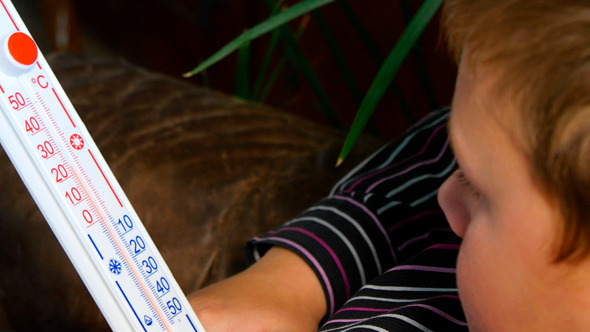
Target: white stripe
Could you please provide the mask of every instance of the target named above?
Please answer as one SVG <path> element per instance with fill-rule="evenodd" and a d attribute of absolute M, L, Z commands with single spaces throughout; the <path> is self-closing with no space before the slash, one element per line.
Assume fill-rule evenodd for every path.
<path fill-rule="evenodd" d="M 364 268 L 358 254 L 354 248 L 352 244 L 339 230 L 329 223 L 323 220 L 316 217 L 302 217 L 300 218 L 293 219 L 290 223 L 309 220 L 309 221 L 313 221 L 326 227 L 338 236 L 345 244 L 354 258 L 360 275 L 361 281 L 361 285 L 366 285 L 366 278 Z"/>
<path fill-rule="evenodd" d="M 335 185 L 330 193 L 330 197 L 331 196 L 335 195 L 336 192 L 338 192 L 342 191 L 344 187 L 348 185 L 348 183 L 343 183 L 345 182 L 350 178 L 353 176 L 368 163 L 377 155 L 382 152 L 386 147 L 387 149 L 387 145 L 383 145 L 383 146 L 379 148 L 376 152 L 373 153 L 359 164 L 350 171 L 341 179 Z"/>
<path fill-rule="evenodd" d="M 349 324 L 345 326 L 338 327 L 333 329 L 321 330 L 322 332 L 341 331 L 343 332 L 346 331 L 350 330 L 350 328 L 354 328 L 356 327 L 355 324 L 360 324 L 357 322 L 355 322 L 352 326 Z M 379 327 L 373 326 L 362 326 L 369 329 L 380 332 L 391 332 L 387 330 Z M 343 328 L 347 328 L 346 330 L 342 330 Z"/>
<path fill-rule="evenodd" d="M 419 133 L 423 131 L 432 127 L 433 127 L 446 119 L 448 114 L 447 115 L 440 117 L 431 123 L 417 130 L 406 137 L 406 138 L 390 156 L 386 161 L 376 168 L 376 169 L 380 169 L 390 164 L 393 160 L 400 152 L 407 145 L 411 139 Z"/>
<path fill-rule="evenodd" d="M 259 261 L 261 257 L 260 253 L 258 249 L 258 248 L 257 244 L 254 249 L 254 252 L 253 253 L 255 262 Z"/>
<path fill-rule="evenodd" d="M 366 194 L 363 198 L 363 202 L 366 206 L 370 198 L 372 198 L 374 195 L 374 193 L 370 193 Z"/>
<path fill-rule="evenodd" d="M 421 176 L 413 178 L 409 180 L 395 189 L 387 193 L 385 197 L 390 198 L 395 195 L 406 189 L 412 185 L 418 182 L 428 179 L 435 178 L 439 178 L 443 177 L 447 175 L 452 171 L 456 164 L 456 159 L 455 161 L 454 157 L 450 164 L 442 171 L 436 174 L 428 173 L 430 174 L 425 174 Z"/>
<path fill-rule="evenodd" d="M 360 324 L 367 320 L 363 320 L 362 322 L 356 322 L 351 325 L 349 323 L 348 327 L 342 326 L 337 328 L 322 330 L 322 332 L 339 331 L 344 332 L 349 331 L 353 329 L 362 328 L 380 332 L 389 332 L 391 331 L 379 327 L 367 324 Z M 398 314 L 382 314 L 375 317 L 385 317 L 397 319 L 405 322 L 413 326 L 422 331 L 427 332 L 434 332 L 434 331 L 421 324 L 414 320 L 408 317 Z M 343 330 L 341 329 L 346 328 Z"/>
<path fill-rule="evenodd" d="M 434 120 L 434 121 L 424 126 L 409 134 L 397 147 L 392 153 L 387 160 L 380 165 L 370 170 L 363 171 L 363 174 L 370 173 L 385 167 L 391 163 L 397 156 L 409 143 L 417 134 L 438 124 L 443 121 L 447 119 L 448 113 Z M 360 170 L 378 154 L 385 149 L 388 145 L 385 145 L 378 150 L 351 171 L 342 179 L 336 184 L 330 193 L 330 195 L 334 195 L 336 192 L 341 191 L 347 186 L 358 178 L 352 177 Z"/>
<path fill-rule="evenodd" d="M 377 213 L 380 215 L 385 211 L 389 209 L 398 205 L 402 204 L 402 202 L 398 201 L 392 201 L 377 210 Z"/>
<path fill-rule="evenodd" d="M 396 286 L 382 286 L 372 285 L 368 285 L 362 288 L 365 289 L 377 290 L 390 291 L 404 291 L 427 292 L 447 292 L 452 291 L 456 292 L 458 288 L 438 288 L 418 287 Z"/>
<path fill-rule="evenodd" d="M 411 207 L 415 207 L 424 202 L 430 199 L 438 194 L 438 188 L 432 192 L 413 202 L 409 204 Z"/>
<path fill-rule="evenodd" d="M 405 299 L 395 298 L 395 299 L 383 297 L 365 296 L 355 296 L 350 299 L 347 303 L 348 304 L 353 303 L 358 300 L 366 300 L 379 302 L 398 303 L 409 303 L 426 300 L 430 298 L 423 298 Z"/>
<path fill-rule="evenodd" d="M 385 315 L 381 315 L 378 317 L 386 317 L 398 319 L 407 323 L 417 328 L 422 331 L 427 332 L 434 332 L 423 325 L 408 317 L 398 314 L 387 314 Z M 365 328 L 370 329 L 381 332 L 384 331 L 388 331 L 381 328 L 369 325 L 357 325 L 342 331 L 344 332 L 348 331 L 353 328 Z"/>
<path fill-rule="evenodd" d="M 340 216 L 346 220 L 356 228 L 358 232 L 363 238 L 365 240 L 371 251 L 376 265 L 377 266 L 378 274 L 382 274 L 382 268 L 375 248 L 372 242 L 369 237 L 361 226 L 352 218 L 348 215 L 341 211 L 335 208 L 329 207 L 319 206 L 315 206 L 307 211 L 321 210 L 330 211 Z"/>

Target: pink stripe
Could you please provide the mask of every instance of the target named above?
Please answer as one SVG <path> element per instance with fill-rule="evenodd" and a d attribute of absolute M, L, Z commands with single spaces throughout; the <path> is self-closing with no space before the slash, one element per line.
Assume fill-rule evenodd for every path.
<path fill-rule="evenodd" d="M 433 214 L 443 214 L 443 212 L 439 210 L 432 210 L 428 211 L 425 211 L 409 218 L 403 220 L 397 223 L 391 227 L 389 229 L 389 233 L 390 232 L 398 228 L 404 224 L 411 221 Z"/>
<path fill-rule="evenodd" d="M 408 305 L 411 306 L 421 307 L 427 309 L 439 315 L 456 324 L 462 326 L 467 326 L 467 323 L 459 320 L 451 316 L 447 313 L 442 311 L 439 309 L 429 305 L 421 304 L 415 304 L 413 305 Z"/>
<path fill-rule="evenodd" d="M 460 245 L 458 244 L 436 244 L 434 245 L 429 247 L 425 250 L 432 249 L 443 249 L 454 250 L 458 250 L 460 249 Z"/>
<path fill-rule="evenodd" d="M 373 312 L 388 312 L 393 310 L 395 310 L 390 308 L 388 309 L 383 309 L 371 308 L 353 307 L 348 307 L 340 310 L 338 312 L 350 311 L 354 311 Z"/>
<path fill-rule="evenodd" d="M 333 314 L 335 304 L 334 295 L 330 281 L 327 276 L 326 273 L 314 256 L 309 253 L 306 249 L 295 242 L 278 237 L 265 237 L 264 239 L 256 237 L 252 240 L 259 241 L 267 241 L 269 240 L 287 244 L 293 247 L 304 255 L 314 266 L 319 273 L 327 290 L 328 294 L 329 302 L 329 314 Z"/>
<path fill-rule="evenodd" d="M 363 319 L 342 319 L 332 320 L 328 321 L 325 325 L 326 327 L 328 324 L 339 323 L 354 323 L 362 321 L 369 319 L 370 318 L 365 318 Z M 348 326 L 343 326 L 346 327 Z M 369 317 L 371 318 L 373 317 Z"/>
<path fill-rule="evenodd" d="M 312 238 L 320 244 L 330 255 L 338 267 L 340 271 L 346 290 L 346 299 L 350 299 L 350 285 L 345 271 L 341 262 L 332 248 L 327 245 L 323 240 L 316 235 L 304 229 L 292 227 L 287 227 L 279 229 L 282 231 L 293 231 L 297 232 L 302 233 Z M 272 231 L 269 233 L 273 233 Z"/>
<path fill-rule="evenodd" d="M 367 207 L 352 199 L 351 198 L 337 195 L 332 198 L 343 200 L 351 203 L 356 206 L 360 208 L 371 218 L 381 231 L 388 244 L 390 251 L 391 255 L 397 264 L 397 258 L 394 251 L 389 237 L 386 231 L 383 226 L 375 215 Z"/>
<path fill-rule="evenodd" d="M 388 272 L 392 271 L 405 270 L 426 271 L 429 272 L 452 273 L 456 273 L 456 268 L 451 268 L 435 267 L 431 266 L 411 265 L 403 265 L 392 268 L 386 272 Z"/>
<path fill-rule="evenodd" d="M 443 147 L 443 148 L 435 158 L 418 163 L 416 163 L 406 169 L 402 171 L 387 177 L 381 179 L 381 180 L 377 181 L 367 188 L 365 192 L 369 192 L 379 185 L 384 182 L 405 174 L 416 168 L 426 165 L 432 164 L 438 162 L 442 157 L 446 151 L 448 147 L 449 143 L 448 138 Z"/>
<path fill-rule="evenodd" d="M 421 304 L 409 304 L 397 308 L 389 309 L 385 309 L 365 308 L 357 307 L 343 308 L 336 313 L 339 313 L 345 311 L 351 311 L 374 312 L 392 312 L 409 307 L 422 307 L 432 311 L 436 313 L 450 321 L 458 325 L 463 326 L 467 326 L 466 322 L 461 321 L 455 318 L 435 307 L 429 305 Z M 368 320 L 375 317 L 368 317 L 370 318 L 354 319 L 348 319 L 330 320 L 325 324 L 340 323 L 353 323 Z M 439 298 L 450 298 L 454 299 L 459 300 L 459 297 L 455 295 L 443 295 L 430 298 L 428 300 Z"/>
<path fill-rule="evenodd" d="M 445 312 L 444 312 L 437 308 L 429 305 L 421 304 L 411 304 L 407 305 L 393 309 L 380 309 L 358 308 L 347 308 L 339 311 L 339 312 L 346 311 L 358 311 L 381 312 L 390 312 L 392 313 L 400 309 L 411 307 L 419 307 L 424 308 L 431 311 L 448 320 L 458 325 L 463 326 L 467 326 L 467 323 L 457 319 Z M 357 319 L 346 319 L 332 320 L 327 323 L 353 323 L 361 321 L 365 321 L 376 317 L 367 317 L 369 318 Z"/>
<path fill-rule="evenodd" d="M 427 140 L 425 144 L 419 152 L 401 161 L 391 165 L 376 172 L 368 175 L 360 179 L 356 182 L 348 189 L 343 192 L 351 192 L 361 183 L 387 170 L 393 167 L 396 167 L 404 163 L 408 162 L 408 161 L 421 155 L 425 152 L 432 141 L 434 137 L 442 128 L 446 127 L 446 123 L 435 129 Z"/>
<path fill-rule="evenodd" d="M 431 236 L 432 233 L 438 231 L 452 231 L 451 228 L 447 227 L 445 228 L 433 228 L 431 229 L 427 232 L 421 235 L 408 240 L 400 245 L 401 246 L 398 246 L 397 250 L 400 251 L 404 249 L 408 246 L 422 240 L 426 239 Z"/>

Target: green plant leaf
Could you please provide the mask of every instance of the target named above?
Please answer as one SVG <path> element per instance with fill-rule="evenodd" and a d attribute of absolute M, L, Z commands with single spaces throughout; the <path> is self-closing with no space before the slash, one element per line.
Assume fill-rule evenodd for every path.
<path fill-rule="evenodd" d="M 338 3 L 344 12 L 348 20 L 355 30 L 368 53 L 376 64 L 383 64 L 383 57 L 371 37 L 347 0 L 339 0 Z M 408 124 L 412 124 L 414 122 L 414 118 L 406 100 L 403 94 L 396 83 L 394 81 L 389 88 L 391 92 L 398 104 Z M 399 3 L 403 4 L 404 0 Z"/>
<path fill-rule="evenodd" d="M 442 3 L 442 0 L 425 0 L 421 7 L 414 16 L 401 36 L 388 56 L 377 74 L 358 111 L 344 143 L 336 165 L 340 165 L 349 153 L 359 137 L 379 101 L 391 83 L 404 60 Z"/>
<path fill-rule="evenodd" d="M 260 100 L 260 92 L 263 86 L 264 80 L 270 68 L 271 61 L 276 49 L 279 39 L 279 31 L 275 29 L 272 33 L 271 39 L 267 51 L 263 60 L 252 91 L 249 99 L 256 100 Z"/>
<path fill-rule="evenodd" d="M 246 43 L 302 15 L 315 9 L 335 1 L 337 0 L 304 0 L 283 11 L 276 15 L 271 17 L 264 21 L 249 29 L 223 47 L 195 68 L 182 76 L 189 77 L 198 73 L 224 58 L 239 48 Z"/>
<path fill-rule="evenodd" d="M 287 25 L 278 28 L 286 50 L 293 58 L 298 65 L 300 70 L 306 78 L 321 107 L 320 109 L 326 119 L 332 127 L 339 129 L 345 129 L 337 114 L 327 94 L 314 70 L 312 65 L 306 57 L 299 45 L 296 38 Z"/>
<path fill-rule="evenodd" d="M 312 12 L 312 14 L 327 43 L 327 45 L 334 59 L 335 63 L 347 86 L 357 106 L 360 106 L 363 96 L 359 88 L 350 68 L 346 62 L 345 57 L 338 44 L 328 24 L 320 11 L 316 10 Z"/>
<path fill-rule="evenodd" d="M 315 72 L 311 64 L 303 52 L 298 42 L 299 35 L 307 25 L 303 19 L 302 24 L 294 35 L 288 25 L 282 25 L 277 28 L 286 51 L 287 55 L 297 63 L 299 69 L 306 78 L 308 83 L 315 95 L 320 106 L 320 110 L 324 117 L 329 123 L 332 126 L 339 129 L 343 129 L 344 127 L 337 114 L 321 82 Z M 276 7 L 275 0 L 264 0 L 270 10 Z"/>
<path fill-rule="evenodd" d="M 262 102 L 262 103 L 266 102 L 266 100 L 279 75 L 285 66 L 287 62 L 285 58 L 281 58 L 275 67 L 264 87 L 258 99 L 258 101 Z"/>
<path fill-rule="evenodd" d="M 265 102 L 267 97 L 278 78 L 283 69 L 287 63 L 287 59 L 284 55 L 279 61 L 272 72 L 260 94 L 253 95 L 252 99 L 257 100 L 261 102 Z M 279 38 L 282 34 L 281 29 L 275 29 L 273 33 L 270 47 L 275 48 L 276 45 L 273 46 L 273 42 L 278 42 Z M 303 33 L 307 25 L 302 23 L 294 34 L 295 41 L 298 41 L 300 37 Z M 266 71 L 264 64 L 268 61 L 270 63 L 269 53 L 267 51 L 267 55 L 263 64 L 262 68 Z M 261 69 L 260 75 L 266 75 L 266 72 L 263 73 Z"/>
<path fill-rule="evenodd" d="M 253 89 L 250 95 L 250 100 L 259 100 L 260 96 L 260 92 L 262 88 L 264 81 L 268 71 L 279 40 L 279 33 L 276 29 L 272 31 L 271 39 L 264 58 L 261 65 L 257 78 L 254 84 Z M 275 16 L 278 12 L 283 0 L 281 0 L 276 3 L 275 7 L 271 11 L 271 16 Z"/>
<path fill-rule="evenodd" d="M 425 94 L 425 98 L 431 110 L 437 107 L 438 103 L 433 89 L 433 85 L 428 73 L 426 63 L 423 52 L 420 48 L 413 48 L 413 55 L 414 59 L 417 65 L 418 77 L 422 82 L 421 86 L 423 87 Z M 400 5 L 403 16 L 406 24 L 410 22 L 412 18 L 412 14 L 407 0 L 400 0 Z"/>
<path fill-rule="evenodd" d="M 239 49 L 236 70 L 236 74 L 235 85 L 236 83 L 235 94 L 236 96 L 244 99 L 248 98 L 249 89 L 249 85 L 250 57 L 250 45 L 251 44 L 247 43 Z"/>

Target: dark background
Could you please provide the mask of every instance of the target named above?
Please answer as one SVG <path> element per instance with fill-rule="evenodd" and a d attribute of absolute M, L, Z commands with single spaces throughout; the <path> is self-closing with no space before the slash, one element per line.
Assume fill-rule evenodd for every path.
<path fill-rule="evenodd" d="M 201 76 L 185 79 L 180 75 L 193 68 L 243 31 L 268 17 L 269 11 L 263 0 L 105 0 L 99 1 L 77 0 L 13 0 L 43 52 L 62 51 L 82 52 L 90 55 L 122 58 L 134 64 L 199 85 L 206 83 Z M 391 139 L 432 109 L 448 105 L 451 99 L 456 69 L 442 45 L 436 16 L 398 73 L 395 83 L 403 96 L 401 100 L 388 91 L 372 118 L 379 136 L 385 140 Z M 316 21 L 312 18 L 299 40 L 302 50 L 313 66 L 343 123 L 345 131 L 353 120 L 357 107 L 327 47 Z M 387 55 L 402 32 L 407 22 L 399 1 L 383 0 L 348 0 L 383 57 Z M 264 103 L 320 123 L 328 124 L 320 111 L 321 106 L 295 61 L 290 60 Z M 379 67 L 370 56 L 339 5 L 335 3 L 322 7 L 321 12 L 330 26 L 363 94 L 368 89 Z M 233 95 L 235 89 L 236 53 L 207 70 L 208 86 Z M 251 43 L 251 76 L 255 77 L 266 51 L 269 38 L 264 37 Z M 413 14 L 423 1 L 406 0 L 409 12 Z M 401 112 L 403 107 L 411 112 L 410 119 Z M 298 19 L 291 26 L 295 30 L 300 23 Z"/>

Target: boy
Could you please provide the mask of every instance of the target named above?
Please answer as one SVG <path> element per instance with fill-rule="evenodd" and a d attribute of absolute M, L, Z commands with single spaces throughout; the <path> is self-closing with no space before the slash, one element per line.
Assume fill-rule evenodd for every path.
<path fill-rule="evenodd" d="M 191 302 L 209 332 L 228 330 L 253 331 L 316 331 L 321 322 L 323 331 L 359 330 L 392 331 L 470 330 L 475 331 L 581 331 L 590 328 L 590 213 L 590 115 L 590 3 L 582 1 L 532 0 L 446 0 L 442 16 L 451 48 L 461 64 L 451 113 L 435 112 L 393 144 L 386 146 L 337 184 L 330 196 L 282 227 L 250 241 L 250 255 L 259 261 L 245 272 L 194 294 Z M 449 136 L 458 165 L 457 170 L 444 129 L 447 120 Z M 450 238 L 449 226 L 463 241 Z M 441 216 L 435 193 L 446 218 Z"/>

